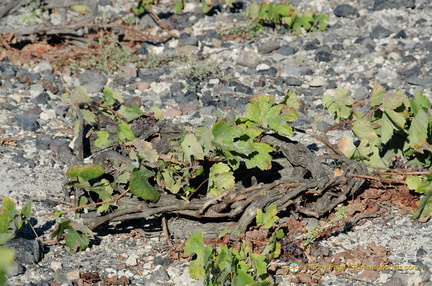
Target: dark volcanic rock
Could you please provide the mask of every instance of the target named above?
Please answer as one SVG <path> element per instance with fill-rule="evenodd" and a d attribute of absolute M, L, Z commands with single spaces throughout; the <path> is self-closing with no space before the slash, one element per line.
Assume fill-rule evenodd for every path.
<path fill-rule="evenodd" d="M 373 6 L 373 10 L 393 9 L 396 9 L 415 8 L 415 0 L 375 0 Z"/>
<path fill-rule="evenodd" d="M 352 16 L 358 17 L 359 15 L 358 10 L 350 5 L 346 4 L 341 4 L 334 9 L 334 12 L 335 16 L 340 17 L 354 17 Z"/>
<path fill-rule="evenodd" d="M 378 26 L 375 26 L 370 35 L 371 38 L 374 39 L 378 39 L 387 37 L 391 35 L 392 33 L 393 32 L 389 30 L 380 25 L 376 25 Z"/>

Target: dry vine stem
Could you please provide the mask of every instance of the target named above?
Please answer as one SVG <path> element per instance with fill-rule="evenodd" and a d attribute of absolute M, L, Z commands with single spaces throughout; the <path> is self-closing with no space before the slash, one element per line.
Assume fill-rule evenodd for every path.
<path fill-rule="evenodd" d="M 262 139 L 277 149 L 284 162 L 284 176 L 269 183 L 260 183 L 247 187 L 240 185 L 234 190 L 225 192 L 214 198 L 201 197 L 195 198 L 188 202 L 175 195 L 163 192 L 157 203 L 148 203 L 128 194 L 117 201 L 122 210 L 105 214 L 101 216 L 92 211 L 83 216 L 86 223 L 92 230 L 106 223 L 112 221 L 121 221 L 133 219 L 148 219 L 156 217 L 164 217 L 170 214 L 182 215 L 191 219 L 209 219 L 221 221 L 236 221 L 233 231 L 245 232 L 256 216 L 256 209 L 265 209 L 271 205 L 276 205 L 279 212 L 302 214 L 308 216 L 319 217 L 331 211 L 338 205 L 350 197 L 362 186 L 366 179 L 359 176 L 367 173 L 366 165 L 335 155 L 331 158 L 340 161 L 346 171 L 340 177 L 334 177 L 312 153 L 303 144 L 275 135 L 269 135 Z"/>

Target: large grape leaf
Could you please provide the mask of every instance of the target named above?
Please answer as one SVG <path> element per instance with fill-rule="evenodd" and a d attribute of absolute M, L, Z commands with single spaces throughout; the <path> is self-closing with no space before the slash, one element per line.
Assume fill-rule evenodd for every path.
<path fill-rule="evenodd" d="M 191 261 L 189 267 L 189 272 L 190 276 L 194 279 L 198 279 L 202 277 L 206 274 L 204 266 L 205 266 L 205 263 L 209 261 L 213 252 L 213 247 L 204 245 L 204 238 L 202 232 L 194 232 L 188 239 L 185 244 L 184 251 L 184 255 L 189 255 L 196 254 L 196 259 Z"/>
<path fill-rule="evenodd" d="M 183 140 L 181 144 L 182 149 L 184 153 L 185 160 L 191 162 L 195 159 L 201 160 L 204 159 L 205 154 L 204 153 L 202 146 L 194 134 L 189 133 L 185 135 Z"/>
<path fill-rule="evenodd" d="M 159 192 L 148 182 L 148 179 L 154 176 L 154 173 L 143 166 L 139 170 L 132 173 L 130 181 L 130 187 L 131 193 L 145 200 L 156 202 L 159 200 L 160 196 Z"/>
<path fill-rule="evenodd" d="M 66 173 L 70 178 L 80 177 L 85 181 L 89 181 L 89 180 L 97 178 L 101 176 L 105 173 L 105 169 L 104 166 L 97 164 L 88 164 L 86 165 L 81 166 L 79 165 L 75 165 L 70 168 Z"/>
<path fill-rule="evenodd" d="M 217 163 L 210 168 L 208 191 L 207 196 L 210 197 L 216 196 L 223 192 L 223 191 L 233 189 L 235 186 L 235 178 L 230 168 L 227 164 L 223 163 Z"/>

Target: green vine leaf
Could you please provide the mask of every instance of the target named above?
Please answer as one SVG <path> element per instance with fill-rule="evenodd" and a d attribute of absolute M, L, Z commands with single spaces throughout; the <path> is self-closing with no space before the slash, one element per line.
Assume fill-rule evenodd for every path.
<path fill-rule="evenodd" d="M 120 92 L 116 91 L 114 91 L 108 88 L 104 88 L 103 91 L 103 96 L 102 100 L 105 106 L 111 106 L 115 104 L 116 102 L 123 103 L 124 101 L 123 97 Z"/>
<path fill-rule="evenodd" d="M 189 133 L 184 136 L 183 142 L 182 140 L 181 145 L 181 146 L 184 153 L 184 160 L 188 161 L 188 162 L 192 163 L 194 159 L 203 160 L 205 155 L 202 147 L 197 138 L 194 134 L 190 133 Z"/>
<path fill-rule="evenodd" d="M 88 181 L 92 179 L 95 179 L 101 176 L 105 173 L 105 169 L 102 165 L 96 164 L 88 164 L 83 166 L 77 165 L 72 166 L 66 173 L 70 178 L 81 177 L 84 181 Z"/>
<path fill-rule="evenodd" d="M 143 111 L 135 104 L 133 107 L 130 107 L 125 105 L 121 105 L 117 112 L 125 118 L 126 118 L 127 121 L 130 122 L 144 115 Z"/>
<path fill-rule="evenodd" d="M 96 121 L 96 115 L 91 111 L 87 109 L 80 109 L 81 115 L 82 113 L 83 118 L 86 122 L 90 122 L 95 123 Z"/>
<path fill-rule="evenodd" d="M 148 179 L 154 176 L 154 173 L 143 166 L 138 170 L 138 171 L 131 173 L 130 186 L 131 193 L 139 197 L 144 200 L 149 201 L 156 202 L 159 200 L 160 196 L 159 192 L 148 182 Z"/>
<path fill-rule="evenodd" d="M 412 220 L 416 220 L 422 217 L 429 217 L 432 212 L 432 175 L 430 174 L 424 179 L 418 176 L 408 176 L 406 180 L 407 186 L 412 189 L 419 193 L 423 194 L 420 199 L 418 208 L 414 212 L 411 218 Z"/>
<path fill-rule="evenodd" d="M 327 109 L 330 114 L 334 114 L 334 119 L 338 124 L 341 120 L 350 119 L 352 116 L 352 106 L 354 101 L 349 95 L 349 91 L 345 89 L 339 89 L 335 91 L 333 96 L 329 94 L 325 94 L 323 97 L 323 104 Z"/>
<path fill-rule="evenodd" d="M 196 254 L 196 259 L 190 262 L 189 271 L 190 276 L 194 279 L 198 279 L 202 277 L 206 274 L 204 266 L 206 265 L 211 258 L 213 251 L 213 247 L 204 245 L 204 240 L 202 232 L 194 232 L 185 243 L 184 252 L 185 255 L 189 255 Z"/>
<path fill-rule="evenodd" d="M 338 143 L 338 147 L 340 151 L 342 151 L 347 158 L 352 158 L 357 149 L 355 145 L 354 144 L 353 138 L 350 136 L 345 136 L 345 137 L 339 140 Z"/>
<path fill-rule="evenodd" d="M 235 178 L 230 168 L 227 164 L 223 163 L 217 163 L 210 168 L 209 181 L 207 196 L 212 197 L 216 196 L 227 190 L 233 189 L 235 186 Z"/>
<path fill-rule="evenodd" d="M 90 242 L 89 238 L 83 234 L 79 234 L 75 229 L 71 228 L 70 228 L 68 233 L 66 236 L 66 245 L 71 249 L 74 251 L 83 250 L 85 250 L 88 246 Z"/>
<path fill-rule="evenodd" d="M 407 141 L 404 148 L 405 150 L 413 146 L 417 143 L 428 140 L 428 128 L 430 120 L 429 115 L 425 110 L 421 109 L 420 108 L 412 121 L 411 125 L 408 132 L 408 138 L 407 136 L 408 142 Z"/>
<path fill-rule="evenodd" d="M 116 134 L 118 138 L 120 143 L 124 143 L 131 140 L 135 139 L 135 136 L 132 131 L 130 126 L 125 122 L 121 120 L 117 120 L 117 122 L 119 129 L 116 130 Z"/>
<path fill-rule="evenodd" d="M 356 120 L 352 127 L 352 129 L 356 136 L 362 140 L 366 139 L 367 140 L 371 143 L 377 146 L 380 146 L 380 139 L 371 123 L 371 122 L 364 118 Z"/>
<path fill-rule="evenodd" d="M 272 226 L 279 218 L 277 215 L 278 211 L 277 212 L 277 207 L 276 205 L 272 205 L 267 208 L 266 212 L 264 212 L 260 209 L 257 209 L 256 220 L 257 225 L 263 225 L 266 229 L 270 229 Z"/>
<path fill-rule="evenodd" d="M 61 97 L 67 102 L 69 102 L 72 104 L 76 104 L 83 103 L 91 101 L 91 99 L 88 94 L 87 89 L 83 86 L 76 86 L 70 95 L 69 94 L 65 94 Z"/>
<path fill-rule="evenodd" d="M 110 134 L 106 131 L 98 131 L 97 134 L 98 138 L 95 141 L 95 146 L 100 148 L 104 149 L 108 147 L 112 144 L 112 140 L 109 139 Z"/>
<path fill-rule="evenodd" d="M 293 134 L 292 128 L 286 125 L 289 122 L 293 122 L 296 116 L 295 111 L 289 108 L 284 108 L 283 104 L 274 105 L 275 99 L 275 95 L 264 95 L 262 96 L 256 97 L 251 100 L 251 103 L 246 106 L 246 118 L 256 123 L 260 126 L 264 128 L 269 128 L 279 133 L 289 136 Z"/>

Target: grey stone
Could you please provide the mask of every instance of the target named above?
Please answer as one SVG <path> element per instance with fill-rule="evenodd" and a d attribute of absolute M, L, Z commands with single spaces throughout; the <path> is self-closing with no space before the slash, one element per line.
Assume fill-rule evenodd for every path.
<path fill-rule="evenodd" d="M 396 9 L 415 8 L 415 0 L 375 0 L 373 6 L 373 10 L 393 9 Z"/>
<path fill-rule="evenodd" d="M 158 25 L 157 23 L 150 14 L 145 14 L 140 20 L 140 21 L 137 28 L 139 30 L 143 30 L 155 27 Z"/>
<path fill-rule="evenodd" d="M 424 256 L 428 253 L 423 247 L 424 246 L 420 246 L 416 253 L 416 256 L 420 258 Z"/>
<path fill-rule="evenodd" d="M 369 96 L 369 91 L 366 87 L 362 85 L 362 86 L 359 87 L 354 93 L 353 97 L 356 99 L 363 99 L 367 98 L 368 94 Z"/>
<path fill-rule="evenodd" d="M 159 256 L 156 256 L 153 261 L 153 264 L 156 265 L 168 266 L 171 265 L 172 261 L 170 258 L 163 257 Z"/>
<path fill-rule="evenodd" d="M 42 61 L 35 65 L 34 70 L 34 71 L 43 73 L 48 72 L 48 73 L 52 73 L 53 69 L 53 66 L 47 61 Z"/>
<path fill-rule="evenodd" d="M 421 73 L 421 71 L 419 67 L 418 66 L 414 66 L 414 67 L 408 70 L 400 71 L 397 72 L 397 74 L 401 76 L 410 78 L 419 76 Z"/>
<path fill-rule="evenodd" d="M 152 272 L 150 276 L 150 280 L 157 281 L 169 281 L 170 278 L 168 274 L 164 269 L 163 267 L 160 267 L 158 268 Z"/>
<path fill-rule="evenodd" d="M 315 55 L 315 60 L 319 62 L 331 62 L 333 60 L 333 56 L 332 53 L 328 52 L 329 51 L 319 50 L 321 51 L 317 51 Z"/>
<path fill-rule="evenodd" d="M 302 81 L 297 78 L 293 77 L 288 77 L 284 79 L 284 81 L 287 85 L 294 86 L 300 86 L 302 85 Z"/>
<path fill-rule="evenodd" d="M 407 38 L 407 34 L 406 34 L 405 30 L 401 30 L 392 38 L 397 39 L 405 39 Z"/>
<path fill-rule="evenodd" d="M 49 95 L 45 92 L 43 92 L 34 98 L 30 100 L 32 103 L 39 104 L 44 104 L 42 105 L 48 104 L 48 102 L 50 99 Z"/>
<path fill-rule="evenodd" d="M 410 84 L 415 85 L 421 86 L 425 88 L 429 88 L 432 87 L 432 77 L 428 76 L 430 77 L 411 77 L 406 79 L 406 82 Z"/>
<path fill-rule="evenodd" d="M 260 53 L 269 53 L 280 48 L 280 43 L 277 41 L 273 40 L 269 40 L 264 43 L 258 46 L 258 48 L 257 48 Z"/>
<path fill-rule="evenodd" d="M 21 264 L 25 264 L 29 265 L 30 264 L 37 263 L 42 260 L 43 256 L 43 246 L 39 241 L 35 239 L 16 238 L 8 241 L 5 246 L 15 249 L 16 254 L 16 261 L 20 262 Z"/>
<path fill-rule="evenodd" d="M 35 144 L 37 149 L 42 150 L 48 150 L 52 141 L 52 137 L 50 135 L 46 135 L 44 134 L 36 137 L 36 141 Z"/>
<path fill-rule="evenodd" d="M 288 45 L 284 45 L 280 47 L 276 52 L 277 53 L 284 56 L 288 56 L 296 53 L 297 51 L 297 49 Z"/>
<path fill-rule="evenodd" d="M 391 35 L 392 33 L 393 32 L 380 25 L 378 25 L 374 27 L 370 35 L 371 38 L 374 39 L 378 39 L 387 37 Z"/>
<path fill-rule="evenodd" d="M 0 71 L 1 77 L 2 79 L 6 79 L 15 77 L 16 73 L 12 65 L 8 64 L 0 64 Z"/>
<path fill-rule="evenodd" d="M 227 86 L 234 87 L 234 91 L 237 92 L 248 94 L 250 95 L 253 94 L 253 89 L 250 87 L 242 83 L 235 80 L 230 80 L 226 82 L 226 84 Z"/>
<path fill-rule="evenodd" d="M 281 67 L 284 73 L 285 73 L 289 76 L 299 76 L 301 71 L 300 68 L 297 67 L 292 65 L 287 64 L 283 64 Z"/>
<path fill-rule="evenodd" d="M 272 67 L 268 68 L 270 69 L 259 70 L 257 73 L 257 74 L 267 76 L 273 77 L 277 75 L 277 71 L 276 68 Z"/>
<path fill-rule="evenodd" d="M 19 127 L 26 131 L 34 132 L 40 128 L 40 126 L 37 120 L 38 116 L 39 115 L 33 114 L 23 114 L 18 118 L 17 122 Z"/>
<path fill-rule="evenodd" d="M 315 39 L 311 41 L 306 43 L 304 47 L 305 52 L 306 51 L 315 50 L 319 48 L 319 44 L 320 44 L 319 40 Z"/>
<path fill-rule="evenodd" d="M 393 276 L 390 280 L 383 284 L 383 286 L 402 286 L 406 285 L 405 282 L 402 278 Z"/>
<path fill-rule="evenodd" d="M 178 41 L 178 47 L 189 46 L 198 46 L 198 44 L 199 42 L 197 37 L 195 36 L 191 36 L 184 38 L 180 37 Z"/>
<path fill-rule="evenodd" d="M 243 66 L 252 68 L 256 68 L 258 65 L 260 61 L 260 59 L 256 53 L 252 51 L 242 51 L 236 61 L 237 64 Z"/>
<path fill-rule="evenodd" d="M 86 88 L 89 93 L 98 92 L 102 91 L 107 82 L 107 77 L 101 73 L 96 71 L 89 70 L 84 72 L 79 75 L 79 79 L 80 85 L 84 86 Z"/>
<path fill-rule="evenodd" d="M 216 105 L 213 97 L 209 91 L 205 91 L 202 96 L 201 99 L 201 100 L 203 107 L 212 106 Z"/>
<path fill-rule="evenodd" d="M 358 17 L 359 15 L 358 10 L 350 5 L 346 4 L 340 4 L 342 5 L 338 5 L 334 10 L 334 12 L 335 16 L 340 17 Z"/>

